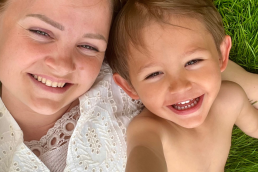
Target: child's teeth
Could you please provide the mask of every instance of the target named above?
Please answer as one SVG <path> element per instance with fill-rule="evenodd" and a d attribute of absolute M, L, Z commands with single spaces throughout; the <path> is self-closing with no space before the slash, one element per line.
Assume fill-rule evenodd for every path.
<path fill-rule="evenodd" d="M 175 109 L 180 110 L 185 110 L 195 106 L 199 101 L 201 99 L 199 97 L 194 99 L 190 99 L 186 101 L 185 101 L 172 105 Z"/>
<path fill-rule="evenodd" d="M 190 100 L 188 100 L 183 102 L 177 103 L 180 104 L 185 104 L 190 102 Z"/>
<path fill-rule="evenodd" d="M 38 81 L 40 81 L 42 80 L 42 77 L 38 76 L 37 80 L 38 78 Z"/>

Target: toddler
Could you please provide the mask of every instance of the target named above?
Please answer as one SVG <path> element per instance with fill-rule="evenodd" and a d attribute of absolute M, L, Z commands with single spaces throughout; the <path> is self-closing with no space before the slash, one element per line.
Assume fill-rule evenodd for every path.
<path fill-rule="evenodd" d="M 145 171 L 152 172 L 160 172 L 164 171 L 173 172 L 223 172 L 230 148 L 232 128 L 235 124 L 248 135 L 257 138 L 258 134 L 258 112 L 250 103 L 244 91 L 238 84 L 228 81 L 221 82 L 221 74 L 227 66 L 231 44 L 231 38 L 225 34 L 221 17 L 211 0 L 169 0 L 165 1 L 155 0 L 129 0 L 121 12 L 111 32 L 111 42 L 107 57 L 110 65 L 114 73 L 113 77 L 116 83 L 133 99 L 140 99 L 146 107 L 139 115 L 135 117 L 129 125 L 127 132 L 127 151 L 128 157 L 126 171 L 131 172 Z"/>

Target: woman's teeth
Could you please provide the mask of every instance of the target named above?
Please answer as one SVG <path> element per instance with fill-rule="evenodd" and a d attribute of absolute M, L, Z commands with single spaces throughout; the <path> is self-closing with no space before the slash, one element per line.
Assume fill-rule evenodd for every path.
<path fill-rule="evenodd" d="M 41 82 L 47 86 L 52 87 L 56 88 L 54 87 L 60 87 L 60 88 L 64 87 L 65 83 L 53 82 L 49 80 L 48 80 L 45 78 L 39 77 L 41 76 L 33 75 L 32 73 L 32 75 L 37 81 Z"/>
<path fill-rule="evenodd" d="M 172 107 L 178 110 L 184 110 L 194 107 L 199 101 L 200 100 L 199 97 L 197 98 L 185 101 L 172 105 Z"/>

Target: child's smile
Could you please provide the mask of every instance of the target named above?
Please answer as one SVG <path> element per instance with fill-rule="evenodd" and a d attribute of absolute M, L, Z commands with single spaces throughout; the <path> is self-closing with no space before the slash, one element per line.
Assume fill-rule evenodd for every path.
<path fill-rule="evenodd" d="M 204 95 L 203 94 L 202 96 L 195 98 L 184 101 L 174 104 L 170 106 L 168 106 L 173 112 L 179 115 L 187 115 L 193 113 L 199 109 L 201 107 L 203 100 Z"/>

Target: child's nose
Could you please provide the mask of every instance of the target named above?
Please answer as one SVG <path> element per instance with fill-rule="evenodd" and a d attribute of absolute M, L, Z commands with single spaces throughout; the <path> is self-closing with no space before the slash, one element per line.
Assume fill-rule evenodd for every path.
<path fill-rule="evenodd" d="M 68 53 L 57 53 L 51 56 L 46 57 L 45 60 L 45 64 L 50 68 L 51 72 L 52 72 L 57 75 L 64 76 L 75 71 L 75 65 L 74 60 L 71 54 L 66 51 L 63 51 Z"/>
<path fill-rule="evenodd" d="M 186 78 L 182 77 L 178 77 L 178 78 L 172 80 L 174 81 L 170 82 L 169 91 L 172 95 L 173 94 L 181 92 L 184 92 L 190 90 L 192 87 L 192 83 Z"/>

